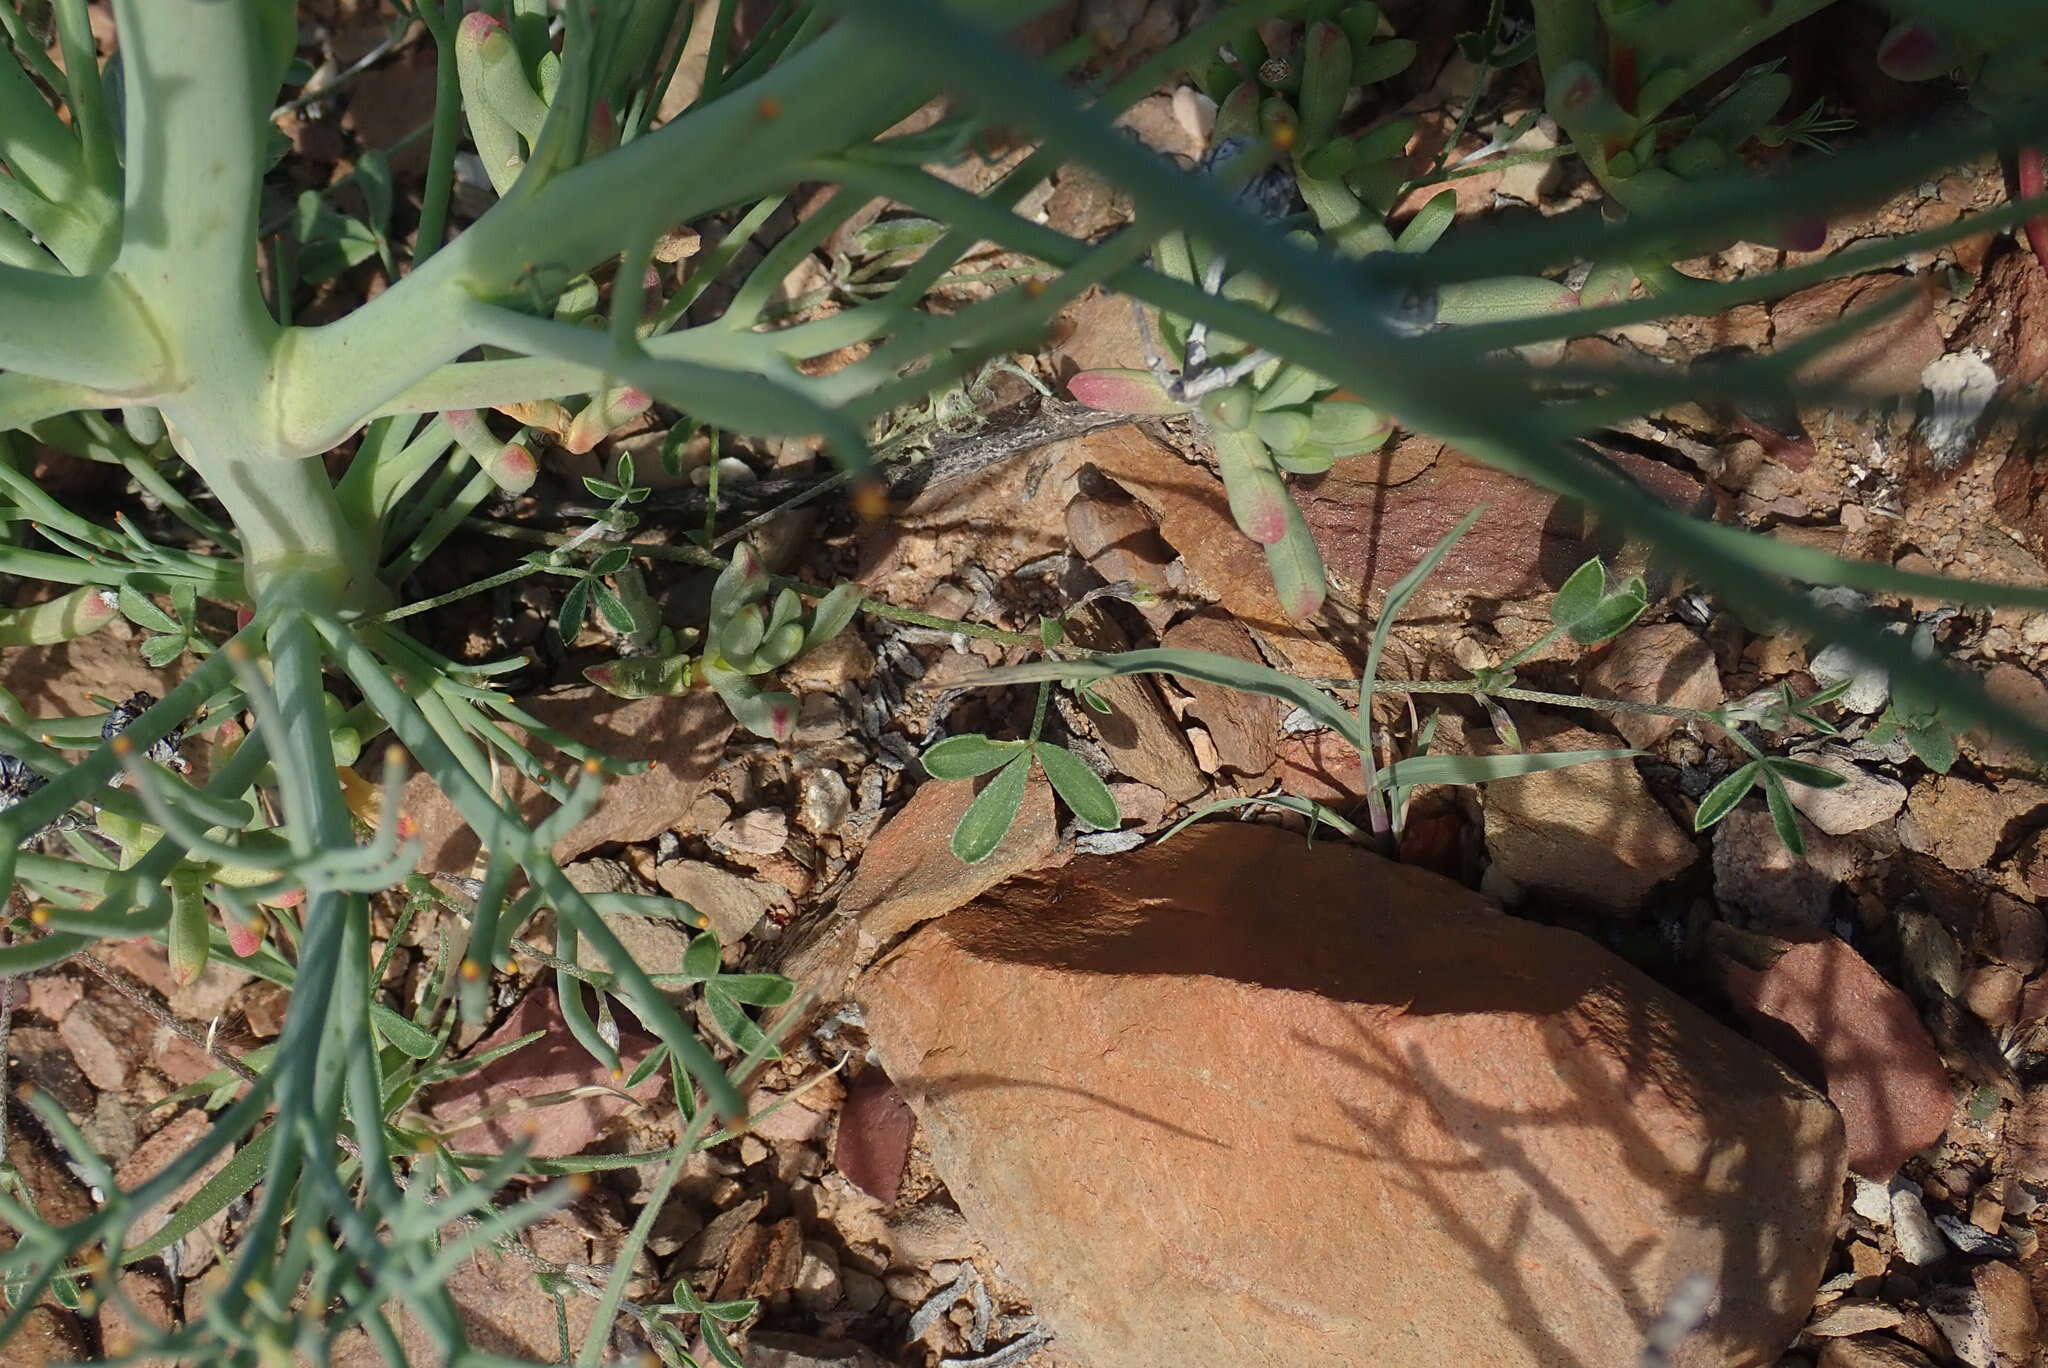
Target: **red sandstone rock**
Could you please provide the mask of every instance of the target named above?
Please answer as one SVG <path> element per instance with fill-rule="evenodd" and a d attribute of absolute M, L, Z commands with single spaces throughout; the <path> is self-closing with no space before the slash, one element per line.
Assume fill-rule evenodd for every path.
<path fill-rule="evenodd" d="M 1719 1297 L 1705 1327 L 1677 1355 L 1681 1368 L 1772 1364 L 1808 1314 L 1829 1247 L 1843 1170 L 1840 1122 L 1830 1106 L 1763 1053 L 1580 935 L 1504 916 L 1455 883 L 1327 841 L 1312 848 L 1276 829 L 1223 822 L 1132 855 L 1023 876 L 920 931 L 863 981 L 870 1038 L 926 1130 L 934 1164 L 974 1228 L 1079 1360 L 1097 1368 L 1371 1364 L 1381 1368 L 1631 1363 L 1672 1286 L 1694 1270 L 1715 1278 Z"/>

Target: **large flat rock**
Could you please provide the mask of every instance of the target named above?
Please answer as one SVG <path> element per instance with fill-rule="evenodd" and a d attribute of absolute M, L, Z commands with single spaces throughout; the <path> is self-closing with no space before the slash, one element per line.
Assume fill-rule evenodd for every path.
<path fill-rule="evenodd" d="M 1131 855 L 1022 875 L 922 929 L 864 977 L 862 997 L 880 1060 L 926 1126 L 935 1165 L 977 1231 L 1079 1360 L 1095 1368 L 1256 1368 L 1320 1364 L 1600 1367 L 1636 1362 L 1646 1330 L 1681 1277 L 1700 1272 L 1717 1288 L 1712 1313 L 1676 1359 L 1681 1366 L 1772 1364 L 1806 1316 L 1827 1255 L 1844 1172 L 1841 1122 L 1831 1105 L 1761 1051 L 1581 936 L 1504 916 L 1459 885 L 1352 849 L 1256 826 L 1222 822 Z"/>

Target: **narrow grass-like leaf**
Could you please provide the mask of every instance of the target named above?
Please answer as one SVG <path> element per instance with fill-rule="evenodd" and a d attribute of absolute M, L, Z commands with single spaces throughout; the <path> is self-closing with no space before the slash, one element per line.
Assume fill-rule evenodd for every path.
<path fill-rule="evenodd" d="M 1079 758 L 1065 748 L 1040 741 L 1033 746 L 1033 750 L 1055 792 L 1083 825 L 1096 830 L 1111 830 L 1120 825 L 1121 817 L 1116 801 L 1102 778 Z"/>
<path fill-rule="evenodd" d="M 1057 682 L 1081 685 L 1117 676 L 1152 673 L 1173 674 L 1284 700 L 1302 709 L 1356 746 L 1360 742 L 1358 723 L 1349 711 L 1312 684 L 1262 665 L 1218 653 L 1162 648 L 1153 648 L 1073 660 L 1038 661 L 992 670 L 964 682 L 975 685 Z"/>
<path fill-rule="evenodd" d="M 950 845 L 953 852 L 963 863 L 974 864 L 984 860 L 1000 846 L 1020 811 L 1030 771 L 1030 756 L 1021 751 L 993 777 L 964 812 L 951 837 Z"/>
<path fill-rule="evenodd" d="M 122 1251 L 122 1264 L 133 1264 L 161 1252 L 200 1226 L 262 1180 L 277 1134 L 274 1126 L 255 1135 L 226 1164 L 185 1201 L 165 1223 L 142 1241 Z"/>
<path fill-rule="evenodd" d="M 412 1059 L 430 1058 L 439 1049 L 439 1042 L 434 1036 L 392 1009 L 373 1003 L 371 1007 L 371 1019 L 377 1031 L 386 1041 Z"/>
<path fill-rule="evenodd" d="M 1198 821 L 1219 812 L 1245 807 L 1269 806 L 1296 813 L 1328 826 L 1353 839 L 1363 839 L 1367 834 L 1364 830 L 1324 805 L 1296 795 L 1276 793 L 1272 794 L 1237 797 L 1211 802 L 1184 817 L 1162 832 L 1158 839 L 1161 843 Z"/>
<path fill-rule="evenodd" d="M 1616 748 L 1487 756 L 1431 755 L 1411 757 L 1395 763 L 1382 773 L 1378 782 L 1382 789 L 1398 785 L 1410 787 L 1426 784 L 1477 784 L 1596 762 L 1628 759 L 1641 754 L 1639 750 Z"/>
<path fill-rule="evenodd" d="M 1367 660 L 1360 684 L 1360 710 L 1358 726 L 1363 742 L 1361 749 L 1368 794 L 1368 805 L 1377 829 L 1384 829 L 1379 804 L 1379 787 L 1370 735 L 1371 718 L 1370 703 L 1384 649 L 1397 615 L 1407 600 L 1437 568 L 1455 545 L 1486 511 L 1483 505 L 1468 513 L 1405 575 L 1390 589 L 1382 602 L 1369 645 Z"/>

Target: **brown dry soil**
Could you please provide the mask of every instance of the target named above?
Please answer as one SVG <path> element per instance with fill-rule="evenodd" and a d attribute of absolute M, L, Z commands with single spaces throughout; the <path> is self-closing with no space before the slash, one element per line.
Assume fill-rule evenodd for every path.
<path fill-rule="evenodd" d="M 681 1277 L 715 1298 L 757 1297 L 749 1363 L 905 1364 L 1065 1362 L 952 1203 L 843 997 L 850 975 L 914 924 L 958 905 L 1003 874 L 1119 843 L 1075 830 L 1041 790 L 991 870 L 964 871 L 943 849 L 967 786 L 920 785 L 912 756 L 941 733 L 1019 734 L 1029 723 L 1030 693 L 964 689 L 975 673 L 1031 654 L 1000 643 L 872 618 L 787 673 L 804 706 L 793 746 L 752 741 L 701 698 L 630 705 L 572 686 L 612 645 L 593 627 L 564 654 L 543 636 L 554 591 L 534 580 L 426 620 L 429 641 L 466 660 L 530 649 L 536 664 L 514 683 L 564 725 L 658 760 L 657 780 L 610 799 L 563 853 L 585 888 L 670 891 L 709 913 L 734 965 L 787 970 L 823 996 L 753 1094 L 791 1100 L 750 1134 L 693 1157 L 656 1223 L 630 1292 L 651 1300 Z M 1937 1140 L 1904 1160 L 1923 1212 L 1949 1219 L 1934 1243 L 1879 1185 L 1857 1184 L 1810 1327 L 1786 1362 L 2004 1365 L 2028 1297 L 1978 1297 L 1979 1324 L 1955 1320 L 1959 1241 L 2048 1299 L 2039 1235 L 2048 1194 L 2048 1000 L 2040 900 L 2048 891 L 2048 787 L 2024 753 L 1975 737 L 1946 778 L 1875 736 L 1867 708 L 1798 747 L 1857 774 L 1856 803 L 1810 804 L 1806 859 L 1779 851 L 1759 810 L 1695 837 L 1691 813 L 1735 753 L 1712 728 L 1620 723 L 1645 757 L 1601 780 L 1421 794 L 1401 853 L 1540 919 L 1586 931 L 1728 1021 L 1757 1005 L 1750 962 L 1762 937 L 1838 936 L 1889 985 L 1843 1003 L 1815 1002 L 1833 980 L 1777 986 L 1782 1019 L 1807 1012 L 1899 1041 L 1871 1087 L 1934 1079 L 1918 1105 Z M 1554 649 L 1522 672 L 1532 686 L 1706 706 L 1826 675 L 1799 640 L 1735 622 L 1645 554 L 1437 444 L 1411 436 L 1298 489 L 1334 575 L 1331 612 L 1312 630 L 1281 621 L 1255 551 L 1229 528 L 1201 445 L 1173 424 L 1060 440 L 924 486 L 873 523 L 828 500 L 770 523 L 759 540 L 771 563 L 822 582 L 850 577 L 892 604 L 1021 632 L 1105 582 L 1141 580 L 1162 595 L 1143 610 L 1101 599 L 1073 621 L 1089 645 L 1167 643 L 1236 653 L 1316 676 L 1355 672 L 1379 594 L 1476 501 L 1496 509 L 1413 605 L 1382 669 L 1387 677 L 1454 678 L 1541 635 L 1559 578 L 1597 545 L 1648 571 L 1655 599 L 1642 627 L 1602 652 Z M 1938 455 L 1919 420 L 1928 364 L 1961 354 L 2018 393 L 2048 372 L 2048 277 L 2007 235 L 1776 302 L 1573 342 L 1567 358 L 1669 368 L 1726 346 L 1767 351 L 1895 288 L 1914 294 L 1878 339 L 1829 364 L 1907 400 L 1761 416 L 1685 404 L 1602 435 L 1607 452 L 1667 498 L 1800 545 L 1942 573 L 2048 583 L 2048 465 L 2014 424 L 1993 421 Z M 129 1185 L 148 1176 L 205 1124 L 169 1094 L 278 1033 L 284 996 L 227 963 L 176 989 L 156 945 L 107 943 L 95 959 L 7 983 L 9 1073 L 55 1096 Z M 1352 807 L 1358 782 L 1342 747 L 1267 703 L 1197 686 L 1126 682 L 1108 720 L 1063 704 L 1051 728 L 1110 778 L 1135 841 L 1209 800 L 1277 789 Z M 551 1036 L 504 1067 L 426 1100 L 423 1116 L 478 1148 L 527 1132 L 549 1154 L 661 1149 L 680 1123 L 658 1094 L 615 1095 L 561 1033 L 547 971 L 529 957 L 496 988 L 499 1019 L 458 1037 L 465 1052 L 531 1028 Z M 453 1283 L 481 1344 L 551 1359 L 555 1310 L 529 1279 L 534 1260 L 599 1278 L 641 1208 L 652 1169 L 603 1173 L 588 1195 L 526 1236 L 530 1258 L 473 1260 Z M 294 148 L 276 199 L 344 184 L 359 148 L 409 131 L 425 110 L 432 56 L 416 38 L 331 95 L 279 119 Z M 90 1320 L 39 1313 L 5 1361 L 118 1352 L 140 1318 L 168 1324 L 200 1312 L 244 1214 L 233 1208 L 121 1279 L 129 1303 Z M 2048 721 L 2048 617 L 1878 598 L 1876 611 L 1924 626 L 2009 702 Z M 1999 169 L 1972 165 L 1832 225 L 1824 249 L 1805 256 L 1744 244 L 1684 268 L 1726 280 L 1838 252 L 1868 237 L 1945 223 L 2004 198 Z M 43 715 L 91 710 L 85 694 L 162 688 L 120 624 L 75 646 L 0 658 L 4 684 Z M 1078 366 L 1136 363 L 1129 307 L 1090 295 L 1020 367 L 1055 388 Z M 577 525 L 578 478 L 630 450 L 649 473 L 663 433 L 647 422 L 582 458 L 549 450 L 542 484 L 494 517 L 542 529 Z M 1537 165 L 1457 181 L 1463 215 L 1554 213 L 1592 197 L 1582 176 Z M 23 1108 L 10 1106 L 8 1154 L 49 1216 L 85 1211 L 91 1198 Z M 1439 138 L 1462 92 L 1448 16 L 1422 25 L 1423 55 L 1398 95 Z M 307 24 L 308 58 L 341 71 L 384 37 L 388 17 L 367 0 L 335 0 Z M 1125 221 L 1127 205 L 1087 175 L 1066 173 L 1024 207 L 1065 231 L 1096 234 Z M 1813 36 L 1783 45 L 1799 77 L 1877 125 L 1914 112 L 1875 80 L 1839 90 Z M 1181 32 L 1181 5 L 1088 5 L 1128 63 Z M 414 586 L 431 594 L 501 568 L 518 548 L 478 536 L 452 545 Z M 1620 744 L 1600 715 L 1515 707 L 1532 745 Z M 422 988 L 442 926 L 430 913 L 403 934 L 385 992 L 401 1008 Z M 106 472 L 44 453 L 43 476 L 84 508 L 137 507 Z M 1164 92 L 1125 119 L 1137 137 L 1183 158 L 1199 145 Z M 296 312 L 314 322 L 384 287 L 374 260 L 313 290 Z M 700 520 L 688 471 L 648 506 L 650 535 L 676 538 Z M 739 448 L 760 479 L 802 478 L 819 462 L 806 443 Z M 979 397 L 993 434 L 1032 405 L 1023 382 L 997 374 Z M 1483 713 L 1447 707 L 1438 748 L 1482 750 L 1495 741 Z M 701 612 L 703 576 L 663 573 L 652 582 L 674 622 Z M 831 280 L 845 230 L 785 282 L 793 301 Z M 681 936 L 640 923 L 643 964 L 680 957 Z M 1531 93 L 1507 82 L 1481 122 L 1512 123 Z M 433 866 L 458 887 L 471 853 L 450 837 Z M 1383 697 L 1380 721 L 1407 738 L 1412 714 Z M 488 194 L 465 184 L 457 218 L 481 213 Z M 978 186 L 1002 168 L 978 164 L 947 173 Z M 420 165 L 398 157 L 399 188 L 416 192 Z M 430 793 L 407 801 L 442 835 Z M 591 1299 L 569 1297 L 571 1327 L 588 1323 Z M 623 1319 L 613 1347 L 641 1344 Z"/>

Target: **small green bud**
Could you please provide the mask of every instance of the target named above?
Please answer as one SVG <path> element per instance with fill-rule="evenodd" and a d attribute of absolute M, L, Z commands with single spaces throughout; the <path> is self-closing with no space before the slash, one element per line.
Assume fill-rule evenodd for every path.
<path fill-rule="evenodd" d="M 1282 151 L 1289 151 L 1300 144 L 1300 118 L 1293 105 L 1285 98 L 1274 96 L 1262 102 L 1259 109 L 1261 134 L 1275 147 Z"/>
<path fill-rule="evenodd" d="M 1202 414 L 1215 426 L 1231 432 L 1242 432 L 1249 426 L 1252 411 L 1251 392 L 1242 385 L 1226 388 L 1204 397 L 1200 403 Z"/>
<path fill-rule="evenodd" d="M 1368 47 L 1379 34 L 1382 24 L 1382 12 L 1376 3 L 1360 3 L 1349 7 L 1339 14 L 1337 21 L 1350 40 L 1354 53 Z"/>
<path fill-rule="evenodd" d="M 1729 159 L 1727 149 L 1712 139 L 1695 136 L 1687 139 L 1674 148 L 1666 159 L 1666 164 L 1673 173 L 1687 180 L 1705 179 L 1719 173 L 1727 167 Z"/>
<path fill-rule="evenodd" d="M 564 449 L 574 454 L 589 452 L 613 432 L 647 411 L 653 404 L 652 396 L 637 388 L 626 387 L 612 390 L 591 400 L 576 416 L 562 442 Z"/>

